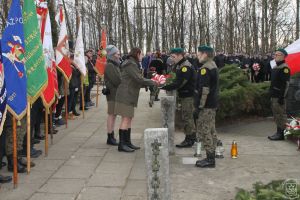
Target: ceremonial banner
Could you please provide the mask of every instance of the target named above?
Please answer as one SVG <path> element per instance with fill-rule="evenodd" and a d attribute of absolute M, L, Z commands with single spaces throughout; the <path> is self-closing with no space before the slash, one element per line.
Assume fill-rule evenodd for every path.
<path fill-rule="evenodd" d="M 37 2 L 37 14 L 39 22 L 39 26 L 41 31 L 41 35 L 43 46 L 43 51 L 45 58 L 46 67 L 48 78 L 48 82 L 47 86 L 44 91 L 43 91 L 41 96 L 45 107 L 49 108 L 51 105 L 55 100 L 55 94 L 58 95 L 58 87 L 57 76 L 56 65 L 54 56 L 54 52 L 52 42 L 52 35 L 50 18 L 47 3 L 42 0 L 38 1 Z"/>
<path fill-rule="evenodd" d="M 288 52 L 288 55 L 286 59 L 285 58 L 286 62 L 290 68 L 291 72 L 291 75 L 296 74 L 294 73 L 300 72 L 300 39 L 299 39 L 287 47 L 286 48 L 285 50 Z"/>
<path fill-rule="evenodd" d="M 20 0 L 13 0 L 8 14 L 7 25 L 4 31 L 1 43 L 2 49 L 2 57 L 4 69 L 6 90 L 7 90 L 7 107 L 14 117 L 19 120 L 25 115 L 26 111 L 27 103 L 26 74 L 24 65 L 25 61 L 24 52 L 25 54 L 24 46 L 25 40 L 24 42 L 23 22 L 22 13 L 20 4 Z"/>
<path fill-rule="evenodd" d="M 79 22 L 79 28 L 77 37 L 76 42 L 74 58 L 74 61 L 77 65 L 77 67 L 83 76 L 85 76 L 87 72 L 86 65 L 85 65 L 84 48 L 82 33 L 82 24 L 83 23 Z"/>
<path fill-rule="evenodd" d="M 98 75 L 103 76 L 104 74 L 106 62 L 106 34 L 106 30 L 104 27 L 102 30 L 101 41 L 100 48 L 98 52 L 98 56 L 96 61 L 95 70 L 98 74 Z"/>
<path fill-rule="evenodd" d="M 68 38 L 66 25 L 65 16 L 64 14 L 62 5 L 60 5 L 59 11 L 56 18 L 58 21 L 59 26 L 60 24 L 60 31 L 58 43 L 56 49 L 56 61 L 57 67 L 62 73 L 65 77 L 68 82 L 71 78 L 72 73 L 72 69 L 70 64 L 69 55 Z"/>
<path fill-rule="evenodd" d="M 1 43 L 1 39 L 0 41 L 0 135 L 2 134 L 4 122 L 5 122 L 6 114 L 7 108 L 6 110 L 7 97 L 7 93 L 5 85 L 4 75 L 4 71 L 2 63 Z"/>
<path fill-rule="evenodd" d="M 38 24 L 35 4 L 33 0 L 24 0 L 23 13 L 24 32 L 25 44 L 25 64 L 27 76 L 27 92 L 29 100 L 33 105 L 35 100 L 39 97 L 41 93 L 45 88 L 47 84 L 48 79 L 47 74 L 45 67 L 45 60 L 42 47 L 40 30 Z"/>

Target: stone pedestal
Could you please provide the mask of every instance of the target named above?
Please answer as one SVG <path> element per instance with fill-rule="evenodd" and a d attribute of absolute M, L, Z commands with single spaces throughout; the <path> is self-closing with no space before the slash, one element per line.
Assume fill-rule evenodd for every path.
<path fill-rule="evenodd" d="M 170 189 L 169 163 L 168 140 L 168 130 L 165 128 L 157 128 L 155 129 L 146 129 L 144 133 L 145 153 L 146 171 L 147 175 L 148 189 L 148 200 L 171 200 Z"/>
<path fill-rule="evenodd" d="M 175 97 L 173 96 L 164 96 L 166 97 L 161 97 L 161 105 L 162 123 L 162 127 L 164 128 L 168 128 L 168 135 L 169 151 L 170 155 L 174 155 L 175 153 L 174 139 L 175 131 L 175 111 L 176 107 L 175 102 Z"/>

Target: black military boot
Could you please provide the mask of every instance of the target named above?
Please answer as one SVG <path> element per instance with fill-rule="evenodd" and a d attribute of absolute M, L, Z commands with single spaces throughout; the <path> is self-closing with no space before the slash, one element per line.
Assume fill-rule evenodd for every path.
<path fill-rule="evenodd" d="M 277 126 L 277 131 L 274 135 L 270 136 L 268 136 L 268 139 L 273 141 L 277 141 L 284 140 L 284 129 L 282 129 L 278 127 Z"/>
<path fill-rule="evenodd" d="M 159 100 L 158 95 L 156 95 L 154 101 L 160 101 L 160 98 Z"/>
<path fill-rule="evenodd" d="M 119 129 L 119 140 L 118 151 L 123 152 L 134 152 L 135 150 L 130 148 L 126 145 L 125 138 L 125 133 L 128 131 L 126 130 Z"/>
<path fill-rule="evenodd" d="M 8 166 L 7 164 L 8 171 L 13 172 L 13 155 L 7 155 L 7 156 Z M 20 173 L 24 173 L 26 172 L 26 168 L 23 166 L 18 162 L 17 163 L 17 172 Z"/>
<path fill-rule="evenodd" d="M 118 144 L 116 141 L 115 137 L 114 136 L 114 130 L 112 133 L 108 133 L 107 136 L 108 136 L 107 139 L 107 144 L 110 145 L 117 146 Z"/>
<path fill-rule="evenodd" d="M 12 177 L 10 176 L 4 176 L 0 175 L 0 183 L 8 183 L 12 181 Z"/>
<path fill-rule="evenodd" d="M 194 142 L 194 140 L 193 140 L 191 135 L 186 135 L 184 140 L 179 144 L 176 145 L 177 148 L 189 148 L 193 146 Z"/>
<path fill-rule="evenodd" d="M 208 157 L 202 160 L 198 160 L 196 163 L 196 167 L 205 168 L 215 168 L 215 152 L 210 153 L 206 152 L 207 156 Z"/>
<path fill-rule="evenodd" d="M 197 137 L 196 139 L 196 134 L 194 131 L 190 137 L 190 142 L 193 143 L 192 145 L 194 145 L 194 142 L 195 144 Z"/>
<path fill-rule="evenodd" d="M 27 160 L 21 157 L 18 158 L 18 163 L 23 166 L 26 167 L 27 167 Z M 30 165 L 31 169 L 33 167 L 35 167 L 35 162 L 34 164 L 31 160 Z"/>
<path fill-rule="evenodd" d="M 131 143 L 131 128 L 129 128 L 125 133 L 125 139 L 126 145 L 132 149 L 136 150 L 140 149 L 140 147 L 136 146 Z"/>

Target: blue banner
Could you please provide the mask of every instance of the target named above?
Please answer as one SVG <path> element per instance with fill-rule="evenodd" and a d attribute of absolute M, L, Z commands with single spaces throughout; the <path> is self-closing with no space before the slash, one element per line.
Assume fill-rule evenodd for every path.
<path fill-rule="evenodd" d="M 5 122 L 6 114 L 7 93 L 5 85 L 4 72 L 3 66 L 2 63 L 1 43 L 1 39 L 0 42 L 0 135 L 2 134 L 4 122 Z"/>
<path fill-rule="evenodd" d="M 6 27 L 4 31 L 1 43 L 2 49 L 2 57 L 4 69 L 6 89 L 7 91 L 7 108 L 16 119 L 20 120 L 26 113 L 27 100 L 26 79 L 26 74 L 24 65 L 25 61 L 24 50 L 25 41 L 24 40 L 23 23 L 22 10 L 21 12 L 20 0 L 13 0 L 9 11 L 8 18 L 6 22 Z"/>

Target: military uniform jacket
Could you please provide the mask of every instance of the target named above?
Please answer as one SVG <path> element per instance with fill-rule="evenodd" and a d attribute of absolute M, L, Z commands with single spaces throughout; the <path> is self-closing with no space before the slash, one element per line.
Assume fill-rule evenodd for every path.
<path fill-rule="evenodd" d="M 108 89 L 109 89 L 110 93 L 109 95 L 106 95 L 107 101 L 115 101 L 116 92 L 118 87 L 121 82 L 121 76 L 119 67 L 120 63 L 119 65 L 117 62 L 110 60 L 108 60 L 105 68 L 104 77 L 105 84 Z"/>
<path fill-rule="evenodd" d="M 285 62 L 281 62 L 276 64 L 278 65 L 272 69 L 271 73 L 271 77 L 270 96 L 273 98 L 285 98 L 288 90 L 290 78 L 290 70 L 288 66 Z"/>
<path fill-rule="evenodd" d="M 179 98 L 193 97 L 194 85 L 194 70 L 191 63 L 188 60 L 184 59 L 183 59 L 176 64 L 176 79 L 170 84 L 163 87 L 162 89 L 169 90 L 167 91 L 173 90 L 177 90 Z"/>
<path fill-rule="evenodd" d="M 131 105 L 135 107 L 137 106 L 140 88 L 146 86 L 154 86 L 155 82 L 149 79 L 145 79 L 142 75 L 139 68 L 139 63 L 136 62 L 133 58 L 129 58 L 123 62 L 120 68 L 121 72 L 121 82 L 117 90 L 116 95 L 116 100 L 114 101 L 118 102 L 123 103 L 127 105 Z"/>
<path fill-rule="evenodd" d="M 195 85 L 194 104 L 195 108 L 217 108 L 219 91 L 219 76 L 218 69 L 214 61 L 213 60 L 209 60 L 201 67 L 197 73 L 197 80 Z"/>

